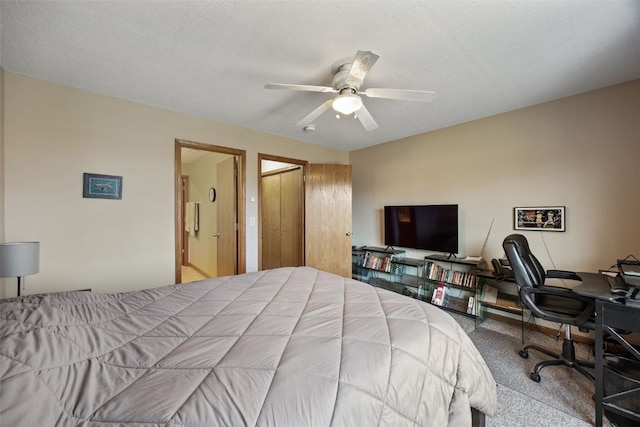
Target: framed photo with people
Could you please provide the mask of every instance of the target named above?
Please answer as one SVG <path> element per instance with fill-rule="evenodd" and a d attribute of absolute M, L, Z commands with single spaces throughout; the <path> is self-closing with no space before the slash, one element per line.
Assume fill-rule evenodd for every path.
<path fill-rule="evenodd" d="M 566 228 L 565 206 L 547 206 L 543 207 L 514 207 L 514 230 L 520 230 L 547 231 L 565 232 Z"/>

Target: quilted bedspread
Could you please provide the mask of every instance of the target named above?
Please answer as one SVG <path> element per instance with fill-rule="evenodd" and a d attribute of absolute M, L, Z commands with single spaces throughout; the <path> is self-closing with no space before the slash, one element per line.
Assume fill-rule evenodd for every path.
<path fill-rule="evenodd" d="M 76 292 L 27 296 L 0 301 L 0 425 L 5 426 L 293 426 L 471 426 L 470 406 L 492 415 L 497 411 L 496 383 L 476 348 L 452 317 L 438 308 L 404 296 L 307 267 L 283 268 L 119 294 Z"/>

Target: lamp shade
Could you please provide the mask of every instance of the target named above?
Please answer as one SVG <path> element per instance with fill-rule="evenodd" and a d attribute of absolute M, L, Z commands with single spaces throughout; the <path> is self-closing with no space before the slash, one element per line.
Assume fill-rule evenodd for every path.
<path fill-rule="evenodd" d="M 0 243 L 0 277 L 22 277 L 28 275 L 34 274 L 39 272 L 39 256 L 40 242 L 10 242 L 10 243 Z"/>
<path fill-rule="evenodd" d="M 362 107 L 362 102 L 361 98 L 357 95 L 348 93 L 349 94 L 342 94 L 338 96 L 333 100 L 332 105 L 333 109 L 342 114 L 347 115 L 351 114 L 358 110 Z"/>

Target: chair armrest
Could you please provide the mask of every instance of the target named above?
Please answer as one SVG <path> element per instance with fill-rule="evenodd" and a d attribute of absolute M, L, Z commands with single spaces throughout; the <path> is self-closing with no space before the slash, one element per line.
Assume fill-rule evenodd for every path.
<path fill-rule="evenodd" d="M 582 281 L 582 279 L 576 273 L 572 271 L 560 270 L 549 270 L 546 272 L 547 278 L 569 279 L 572 280 Z"/>
<path fill-rule="evenodd" d="M 576 316 L 566 315 L 560 313 L 547 311 L 542 307 L 532 304 L 527 304 L 528 308 L 533 312 L 535 316 L 543 319 L 554 318 L 556 322 L 575 325 L 579 325 L 583 324 L 593 316 L 595 312 L 595 299 L 577 294 L 571 290 L 566 288 L 544 286 L 540 286 L 536 288 L 530 287 L 523 287 L 520 291 L 522 300 L 525 300 L 524 296 L 538 294 L 544 296 L 554 296 L 571 300 L 576 300 L 585 303 L 585 307 Z M 535 298 L 527 298 L 530 300 L 535 300 Z"/>

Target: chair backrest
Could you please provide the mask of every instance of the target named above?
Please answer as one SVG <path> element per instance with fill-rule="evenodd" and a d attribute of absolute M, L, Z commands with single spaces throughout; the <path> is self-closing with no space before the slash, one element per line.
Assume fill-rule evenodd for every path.
<path fill-rule="evenodd" d="M 518 288 L 527 287 L 537 287 L 544 284 L 546 274 L 544 269 L 536 257 L 531 252 L 526 238 L 520 234 L 511 234 L 504 239 L 503 244 L 503 248 L 513 271 Z M 528 301 L 521 301 L 526 304 Z M 532 301 L 535 305 L 535 300 Z"/>

